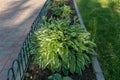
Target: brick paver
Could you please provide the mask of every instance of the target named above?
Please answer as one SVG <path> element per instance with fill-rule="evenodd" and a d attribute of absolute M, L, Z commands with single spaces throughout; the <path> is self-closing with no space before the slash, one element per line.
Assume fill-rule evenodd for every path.
<path fill-rule="evenodd" d="M 45 2 L 47 0 L 0 0 L 0 80 L 6 80 L 6 77 L 8 69 L 10 68 L 12 63 L 15 58 L 17 58 L 19 52 L 23 42 L 25 38 L 27 33 L 29 32 L 30 28 L 31 25 L 34 20 L 37 16 L 41 8 Z"/>

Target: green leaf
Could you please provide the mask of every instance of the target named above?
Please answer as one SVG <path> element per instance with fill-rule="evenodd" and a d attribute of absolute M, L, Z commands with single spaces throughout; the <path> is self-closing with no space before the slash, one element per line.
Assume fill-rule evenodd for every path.
<path fill-rule="evenodd" d="M 73 73 L 75 72 L 76 63 L 76 59 L 74 55 L 74 53 L 70 53 L 72 54 L 68 57 L 71 57 L 71 60 L 69 60 L 69 67 L 70 65 L 69 69 L 70 67 L 70 72 Z"/>
<path fill-rule="evenodd" d="M 55 74 L 54 74 L 48 77 L 48 80 L 62 80 L 62 76 L 58 73 L 57 73 Z"/>
<path fill-rule="evenodd" d="M 67 76 L 62 78 L 64 79 L 62 80 L 73 80 L 71 77 Z"/>
<path fill-rule="evenodd" d="M 64 67 L 62 67 L 62 71 L 64 75 L 68 75 L 68 69 L 67 69 Z"/>

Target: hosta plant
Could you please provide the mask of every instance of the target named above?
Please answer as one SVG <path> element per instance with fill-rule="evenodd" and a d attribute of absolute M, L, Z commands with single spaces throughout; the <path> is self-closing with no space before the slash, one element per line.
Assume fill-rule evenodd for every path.
<path fill-rule="evenodd" d="M 95 48 L 95 44 L 88 39 L 90 36 L 90 34 L 83 29 L 77 22 L 76 18 L 74 18 L 74 22 L 73 25 L 70 25 L 70 18 L 60 19 L 55 20 L 57 19 L 52 18 L 47 21 L 46 21 L 44 17 L 44 21 L 45 20 L 43 23 L 41 29 L 40 29 L 34 33 L 36 34 L 34 35 L 30 38 L 32 42 L 31 41 L 31 46 L 35 48 L 34 57 L 34 63 L 39 64 L 40 68 L 44 69 L 47 68 L 51 70 L 53 72 L 59 72 L 65 74 L 63 75 L 67 75 L 70 71 L 70 73 L 76 73 L 81 74 L 82 72 L 83 69 L 84 71 L 86 64 L 87 66 L 90 62 L 90 55 L 94 55 L 94 54 L 92 50 L 94 46 Z"/>

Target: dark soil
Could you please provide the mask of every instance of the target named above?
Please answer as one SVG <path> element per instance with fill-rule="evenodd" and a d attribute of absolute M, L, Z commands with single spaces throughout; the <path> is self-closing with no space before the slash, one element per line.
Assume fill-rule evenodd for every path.
<path fill-rule="evenodd" d="M 40 69 L 38 65 L 31 63 L 30 64 L 27 71 L 25 75 L 25 79 L 23 80 L 47 80 L 47 77 L 51 75 L 53 73 L 51 71 L 47 69 L 43 70 Z M 67 76 L 69 76 L 74 80 L 96 80 L 95 74 L 93 70 L 92 65 L 88 66 L 90 67 L 86 67 L 82 74 L 82 76 L 81 76 L 77 74 L 73 74 L 69 73 L 69 75 Z M 77 15 L 75 11 L 75 10 L 72 0 L 65 0 L 67 6 L 68 5 L 69 5 L 73 11 L 72 15 L 71 16 L 71 22 L 73 22 L 73 17 Z M 48 19 L 51 17 L 52 12 L 49 8 L 47 15 L 46 15 Z M 51 8 L 52 7 L 58 2 L 60 1 L 58 0 L 54 2 L 51 4 Z M 53 17 L 60 18 L 59 16 L 55 16 Z"/>
<path fill-rule="evenodd" d="M 30 64 L 28 68 L 28 70 L 25 76 L 25 79 L 23 80 L 47 80 L 47 77 L 51 75 L 53 73 L 51 71 L 47 69 L 43 70 L 40 69 L 38 65 L 31 63 Z M 74 80 L 96 80 L 96 78 L 94 74 L 94 72 L 91 64 L 88 68 L 87 66 L 86 68 L 83 72 L 82 76 L 81 76 L 77 74 L 70 74 L 67 76 L 69 76 Z"/>
<path fill-rule="evenodd" d="M 38 65 L 31 63 L 29 64 L 31 65 L 29 65 L 27 73 L 25 75 L 25 79 L 23 80 L 47 80 L 47 77 L 51 75 L 52 73 L 50 70 L 46 69 L 45 70 L 41 70 Z"/>

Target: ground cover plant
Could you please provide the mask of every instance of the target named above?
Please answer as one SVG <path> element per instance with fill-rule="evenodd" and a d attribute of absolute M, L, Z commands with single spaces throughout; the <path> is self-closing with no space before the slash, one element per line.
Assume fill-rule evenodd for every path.
<path fill-rule="evenodd" d="M 120 76 L 120 54 L 119 56 L 120 50 L 120 18 L 120 1 L 118 0 L 76 0 L 77 2 L 82 16 L 88 31 L 92 33 L 92 38 L 95 42 L 97 44 L 97 48 L 98 58 L 100 62 L 104 75 L 106 80 L 118 80 L 120 79 L 119 74 Z"/>
<path fill-rule="evenodd" d="M 90 33 L 85 30 L 85 29 L 81 27 L 76 16 L 72 17 L 73 19 L 71 23 L 71 14 L 74 13 L 69 6 L 68 6 L 64 3 L 64 0 L 61 0 L 61 3 L 56 3 L 55 7 L 51 7 L 51 11 L 54 13 L 51 13 L 51 18 L 49 15 L 49 18 L 44 16 L 43 18 L 43 22 L 40 26 L 42 27 L 36 31 L 33 36 L 30 37 L 31 41 L 31 46 L 30 50 L 31 50 L 35 49 L 34 54 L 32 57 L 32 62 L 37 65 L 38 71 L 34 74 L 38 74 L 40 72 L 39 68 L 42 70 L 40 71 L 45 71 L 45 72 L 42 74 L 47 74 L 47 76 L 43 76 L 48 78 L 43 78 L 39 77 L 39 79 L 46 80 L 73 80 L 71 79 L 76 80 L 81 79 L 80 77 L 85 69 L 90 66 L 91 60 L 90 56 L 95 55 L 97 55 L 93 52 L 93 48 L 97 45 L 91 41 L 89 40 L 90 36 Z M 48 74 L 47 72 L 44 70 L 48 70 Z M 72 75 L 77 75 L 77 77 L 76 77 Z M 27 75 L 29 78 L 29 73 Z M 87 79 L 85 80 L 89 80 L 91 79 Z M 58 9 L 60 8 L 61 10 Z M 95 80 L 95 78 L 93 79 Z M 33 78 L 32 80 L 34 80 Z M 57 10 L 59 11 L 56 11 Z M 61 14 L 58 14 L 59 13 Z"/>

